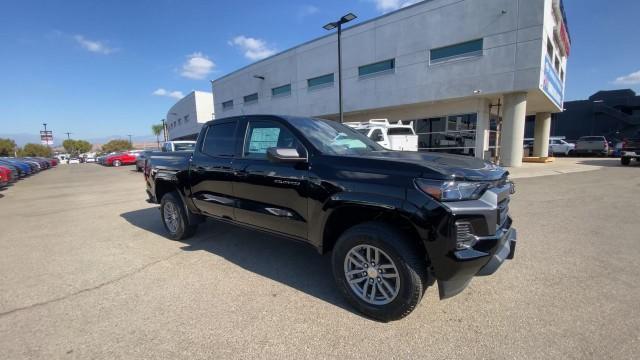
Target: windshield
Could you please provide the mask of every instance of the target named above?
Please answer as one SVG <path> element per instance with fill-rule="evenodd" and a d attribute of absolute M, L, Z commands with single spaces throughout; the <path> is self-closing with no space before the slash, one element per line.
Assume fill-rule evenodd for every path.
<path fill-rule="evenodd" d="M 353 129 L 337 122 L 323 119 L 299 118 L 291 119 L 291 124 L 297 128 L 320 152 L 330 155 L 355 155 L 384 150 L 385 149 L 364 135 Z"/>
<path fill-rule="evenodd" d="M 176 151 L 193 151 L 195 147 L 195 143 L 174 143 L 175 152 Z"/>

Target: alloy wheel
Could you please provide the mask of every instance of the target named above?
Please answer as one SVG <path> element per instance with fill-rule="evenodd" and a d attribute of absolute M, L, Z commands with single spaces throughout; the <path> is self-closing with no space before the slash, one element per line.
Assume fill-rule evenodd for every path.
<path fill-rule="evenodd" d="M 370 245 L 358 245 L 350 250 L 344 260 L 344 275 L 352 291 L 362 300 L 369 304 L 376 305 L 385 305 L 393 301 L 398 295 L 400 288 L 400 277 L 397 267 L 388 255 L 380 249 Z"/>
<path fill-rule="evenodd" d="M 177 233 L 179 224 L 179 212 L 176 206 L 173 202 L 166 202 L 164 206 L 164 219 L 167 229 L 173 234 Z"/>

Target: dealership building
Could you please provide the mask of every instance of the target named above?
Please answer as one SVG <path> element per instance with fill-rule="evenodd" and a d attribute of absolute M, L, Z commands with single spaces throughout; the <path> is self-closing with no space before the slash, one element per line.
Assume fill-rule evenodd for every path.
<path fill-rule="evenodd" d="M 419 149 L 426 151 L 448 151 L 489 159 L 495 157 L 498 147 L 501 165 L 521 166 L 526 115 L 535 115 L 535 156 L 547 157 L 551 114 L 562 111 L 567 58 L 570 52 L 570 41 L 561 0 L 427 0 L 349 27 L 342 31 L 342 65 L 344 121 L 362 121 L 385 118 L 391 121 L 412 121 L 419 136 Z M 212 81 L 215 111 L 218 118 L 246 114 L 285 114 L 339 119 L 338 85 L 337 36 L 334 32 L 252 64 Z"/>
<path fill-rule="evenodd" d="M 195 140 L 203 124 L 214 118 L 214 111 L 213 98 L 211 93 L 199 91 L 193 91 L 178 101 L 175 105 L 171 107 L 166 116 L 166 126 L 169 140 Z"/>

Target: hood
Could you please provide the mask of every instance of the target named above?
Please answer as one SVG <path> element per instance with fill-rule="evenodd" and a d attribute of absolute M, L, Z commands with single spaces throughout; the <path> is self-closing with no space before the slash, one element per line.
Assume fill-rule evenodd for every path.
<path fill-rule="evenodd" d="M 362 157 L 389 161 L 402 162 L 417 165 L 424 167 L 426 176 L 433 176 L 434 172 L 441 175 L 443 179 L 451 178 L 449 179 L 476 181 L 498 180 L 507 176 L 508 172 L 503 168 L 490 163 L 486 161 L 469 156 L 457 155 L 445 153 L 426 152 L 392 151 L 368 152 L 360 156 Z"/>

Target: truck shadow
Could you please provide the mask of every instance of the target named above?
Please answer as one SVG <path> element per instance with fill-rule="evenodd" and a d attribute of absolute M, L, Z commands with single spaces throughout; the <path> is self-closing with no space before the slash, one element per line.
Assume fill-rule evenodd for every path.
<path fill-rule="evenodd" d="M 320 256 L 315 249 L 308 245 L 266 234 L 252 231 L 228 224 L 212 220 L 208 220 L 199 226 L 197 233 L 192 238 L 182 241 L 184 251 L 207 251 L 213 254 L 218 255 L 244 269 L 286 285 L 346 310 L 355 313 L 339 292 L 333 279 L 330 257 L 329 255 Z M 122 218 L 137 227 L 165 237 L 166 232 L 161 222 L 158 208 L 148 208 L 120 214 Z"/>
<path fill-rule="evenodd" d="M 590 158 L 589 159 L 579 160 L 577 163 L 581 165 L 588 165 L 606 167 L 623 167 L 621 164 L 620 158 L 604 158 L 600 159 Z M 630 165 L 636 165 L 639 163 L 636 161 L 632 161 Z"/>

